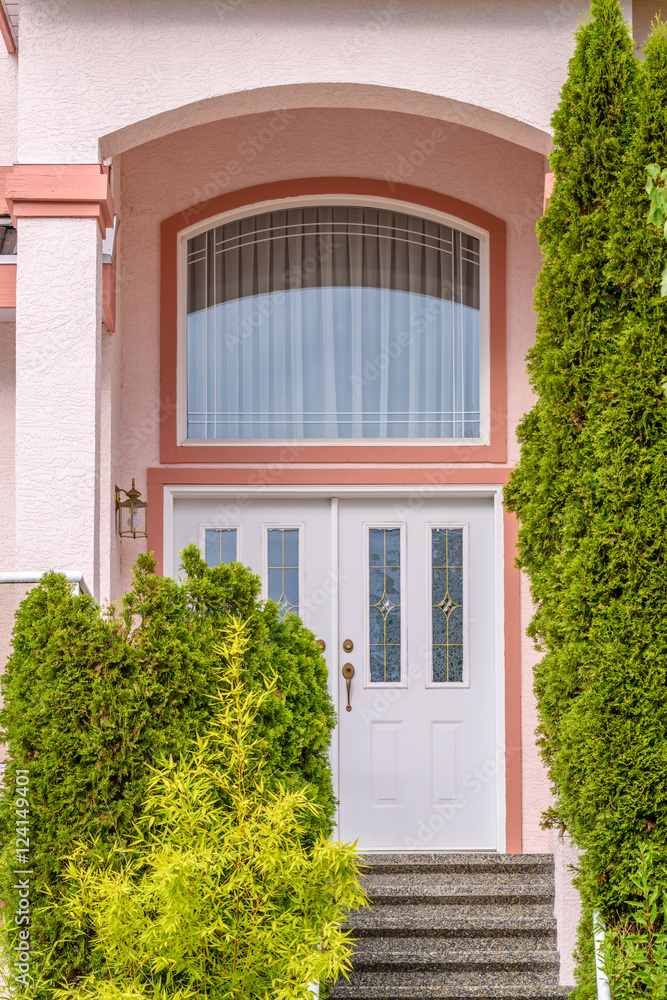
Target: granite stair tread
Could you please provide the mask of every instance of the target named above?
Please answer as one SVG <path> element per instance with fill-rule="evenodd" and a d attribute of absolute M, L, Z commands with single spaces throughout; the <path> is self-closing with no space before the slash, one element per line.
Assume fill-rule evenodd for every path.
<path fill-rule="evenodd" d="M 481 929 L 503 932 L 555 931 L 556 926 L 552 904 L 524 904 L 506 903 L 502 905 L 471 904 L 462 902 L 450 904 L 440 904 L 434 900 L 430 904 L 372 905 L 349 915 L 349 925 L 356 933 L 377 932 L 391 933 L 392 929 L 403 929 L 407 932 L 427 929 L 433 933 L 456 932 L 465 933 Z"/>
<path fill-rule="evenodd" d="M 525 942 L 505 938 L 474 941 L 464 938 L 458 939 L 444 939 L 417 937 L 406 939 L 393 939 L 386 941 L 375 939 L 361 939 L 355 943 L 355 968 L 370 964 L 380 965 L 389 964 L 436 964 L 440 962 L 453 962 L 470 961 L 477 965 L 480 961 L 498 963 L 535 961 L 552 963 L 559 960 L 555 942 L 541 943 L 532 938 Z"/>
<path fill-rule="evenodd" d="M 553 933 L 541 934 L 517 935 L 501 934 L 484 936 L 478 935 L 453 936 L 449 935 L 429 935 L 417 933 L 408 933 L 404 935 L 357 937 L 354 942 L 355 956 L 370 954 L 381 956 L 400 952 L 438 950 L 457 954 L 463 951 L 506 952 L 541 952 L 557 953 L 555 928 Z"/>
<path fill-rule="evenodd" d="M 367 854 L 362 856 L 363 864 L 375 873 L 390 872 L 445 872 L 449 871 L 456 872 L 468 871 L 472 874 L 484 872 L 494 873 L 509 872 L 553 872 L 554 868 L 553 855 L 536 854 L 532 855 L 513 855 L 480 853 L 438 854 L 425 852 L 412 854 Z"/>
<path fill-rule="evenodd" d="M 379 971 L 394 968 L 422 970 L 422 969 L 454 971 L 464 969 L 473 969 L 477 971 L 481 968 L 522 971 L 528 968 L 536 972 L 538 967 L 552 969 L 560 964 L 557 953 L 543 951 L 513 952 L 464 950 L 444 952 L 436 949 L 431 951 L 417 950 L 384 954 L 381 958 L 375 954 L 364 955 L 355 951 L 355 969 L 359 971 L 369 966 Z"/>
<path fill-rule="evenodd" d="M 341 987 L 337 982 L 335 995 L 347 1000 L 419 1000 L 423 997 L 435 1000 L 493 1000 L 560 1000 L 570 995 L 572 987 L 553 985 L 545 986 L 533 983 L 521 984 L 503 981 L 494 976 L 486 983 L 475 982 L 437 983 L 423 980 L 418 984 L 402 985 L 378 983 L 361 991 L 357 986 L 346 983 Z"/>
<path fill-rule="evenodd" d="M 417 1000 L 421 997 L 448 1000 L 511 1000 L 558 1000 L 569 995 L 571 988 L 559 986 L 559 961 L 554 913 L 554 868 L 552 855 L 436 854 L 366 854 L 362 882 L 372 905 L 349 914 L 347 925 L 353 940 L 353 967 L 348 981 L 342 976 L 332 989 L 331 1000 Z"/>
<path fill-rule="evenodd" d="M 494 874 L 427 874 L 408 872 L 410 873 L 368 874 L 361 877 L 362 885 L 372 901 L 393 903 L 397 905 L 414 903 L 421 900 L 444 903 L 461 902 L 484 904 L 496 900 L 500 902 L 540 903 L 553 900 L 553 876 L 535 874 L 529 875 L 504 873 Z"/>
<path fill-rule="evenodd" d="M 336 996 L 351 998 L 356 997 L 371 1000 L 398 997 L 491 997 L 497 998 L 530 997 L 540 998 L 568 996 L 569 989 L 560 987 L 552 974 L 530 973 L 515 973 L 496 970 L 483 972 L 466 970 L 454 972 L 409 971 L 361 973 L 351 976 L 350 982 L 336 983 Z"/>

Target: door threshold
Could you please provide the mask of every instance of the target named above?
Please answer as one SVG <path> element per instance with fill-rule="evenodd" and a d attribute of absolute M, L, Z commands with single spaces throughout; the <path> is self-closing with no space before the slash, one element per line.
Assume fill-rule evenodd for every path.
<path fill-rule="evenodd" d="M 398 847 L 368 848 L 357 846 L 357 852 L 363 854 L 416 854 L 420 853 L 429 854 L 449 854 L 482 853 L 500 853 L 496 847 L 480 846 L 482 847 L 450 847 L 446 848 L 428 847 Z"/>

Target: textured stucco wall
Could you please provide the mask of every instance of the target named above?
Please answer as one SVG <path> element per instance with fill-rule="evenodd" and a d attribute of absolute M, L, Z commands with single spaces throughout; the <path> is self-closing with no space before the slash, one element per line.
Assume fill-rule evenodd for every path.
<path fill-rule="evenodd" d="M 14 502 L 15 494 L 14 471 L 15 377 L 15 328 L 13 323 L 0 323 L 0 429 L 0 495 L 3 499 L 2 526 L 0 533 L 0 571 L 14 570 L 15 544 L 15 521 Z M 9 646 L 9 638 L 15 607 L 15 588 L 10 585 L 0 585 L 0 670 L 5 661 Z"/>
<path fill-rule="evenodd" d="M 0 429 L 0 494 L 3 499 L 2 528 L 0 532 L 0 569 L 11 569 L 14 558 L 14 532 L 15 528 L 14 513 L 14 436 L 15 414 L 15 323 L 0 323 Z"/>
<path fill-rule="evenodd" d="M 18 236 L 20 249 L 17 279 L 16 368 L 16 568 L 35 571 L 52 569 L 82 571 L 90 590 L 98 594 L 99 565 L 97 522 L 99 515 L 99 465 L 101 242 L 96 219 L 19 219 Z"/>
<path fill-rule="evenodd" d="M 99 598 L 102 603 L 108 602 L 117 591 L 117 550 L 118 540 L 115 527 L 114 481 L 114 454 L 116 434 L 121 406 L 121 387 L 119 373 L 120 337 L 111 334 L 103 324 L 101 338 L 100 406 L 100 418 L 99 547 L 100 569 Z M 129 483 L 117 483 L 122 488 L 129 488 Z"/>
<path fill-rule="evenodd" d="M 581 906 L 578 891 L 571 885 L 574 872 L 570 869 L 577 866 L 579 853 L 566 836 L 563 840 L 556 834 L 552 832 L 550 836 L 554 857 L 556 881 L 555 912 L 558 927 L 557 934 L 561 962 L 560 977 L 561 984 L 568 985 L 574 984 L 574 971 L 575 965 L 573 956 L 581 910 Z"/>
<path fill-rule="evenodd" d="M 573 955 L 581 909 L 578 891 L 573 887 L 571 866 L 576 866 L 579 854 L 567 837 L 561 839 L 556 832 L 540 829 L 540 814 L 552 804 L 548 778 L 535 744 L 535 733 L 537 726 L 537 710 L 533 687 L 533 667 L 539 662 L 540 656 L 525 632 L 534 610 L 530 597 L 528 579 L 522 576 L 521 591 L 522 649 L 521 680 L 522 760 L 522 790 L 524 807 L 522 828 L 523 836 L 523 850 L 528 853 L 553 853 L 555 868 L 555 914 L 557 921 L 558 946 L 561 960 L 560 981 L 562 985 L 574 985 L 574 965 Z"/>
<path fill-rule="evenodd" d="M 2 41 L 0 39 L 0 165 L 8 165 L 14 163 L 17 158 L 17 95 L 18 61 L 17 56 L 8 54 Z"/>
<path fill-rule="evenodd" d="M 534 609 L 531 601 L 528 579 L 522 575 L 521 584 L 521 618 L 522 640 L 521 680 L 522 758 L 522 794 L 524 806 L 522 837 L 525 852 L 550 852 L 552 848 L 549 832 L 541 829 L 539 824 L 541 813 L 550 806 L 549 784 L 545 769 L 535 745 L 535 733 L 538 721 L 535 696 L 533 692 L 533 667 L 540 661 L 540 654 L 535 650 L 532 640 L 526 636 L 526 629 L 532 617 Z"/>
<path fill-rule="evenodd" d="M 573 46 L 573 32 L 588 7 L 588 0 L 354 0 L 190 0 L 133 0 L 21 0 L 21 71 L 19 157 L 23 162 L 70 162 L 95 160 L 100 138 L 137 122 L 145 122 L 141 141 L 161 134 L 160 116 L 191 105 L 190 113 L 207 114 L 202 105 L 225 95 L 300 86 L 355 84 L 439 97 L 471 109 L 480 108 L 529 129 L 547 131 Z"/>

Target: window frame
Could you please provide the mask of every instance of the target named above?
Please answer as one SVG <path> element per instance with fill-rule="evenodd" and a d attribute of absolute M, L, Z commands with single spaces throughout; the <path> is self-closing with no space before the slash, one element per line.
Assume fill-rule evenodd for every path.
<path fill-rule="evenodd" d="M 506 461 L 505 282 L 505 222 L 452 198 L 412 186 L 336 178 L 324 178 L 265 185 L 240 191 L 179 213 L 162 223 L 161 368 L 161 462 L 175 463 L 278 462 L 285 464 L 307 461 L 329 462 L 408 463 L 430 461 L 478 463 Z M 479 438 L 461 438 L 187 439 L 187 400 L 186 313 L 187 240 L 219 225 L 272 210 L 328 204 L 365 206 L 403 212 L 456 228 L 480 240 L 480 401 L 482 433 Z"/>

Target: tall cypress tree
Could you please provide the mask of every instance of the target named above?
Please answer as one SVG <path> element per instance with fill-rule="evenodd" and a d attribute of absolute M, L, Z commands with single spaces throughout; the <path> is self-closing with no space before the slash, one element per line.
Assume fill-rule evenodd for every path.
<path fill-rule="evenodd" d="M 615 308 L 601 327 L 596 354 L 597 373 L 588 393 L 588 418 L 580 439 L 587 468 L 580 488 L 589 523 L 578 543 L 579 562 L 585 569 L 582 581 L 591 618 L 580 648 L 581 690 L 577 697 L 559 704 L 558 741 L 554 746 L 551 773 L 558 790 L 558 814 L 584 852 L 578 882 L 587 912 L 598 907 L 611 922 L 624 913 L 633 892 L 629 879 L 640 842 L 653 841 L 663 862 L 667 862 L 667 445 L 667 406 L 663 386 L 667 372 L 667 303 L 660 295 L 661 276 L 667 257 L 663 235 L 648 225 L 644 167 L 651 162 L 667 164 L 667 36 L 665 26 L 657 23 L 645 48 L 633 129 L 610 203 L 606 274 Z M 580 996 L 587 996 L 592 970 L 584 964 L 580 972 Z M 590 941 L 587 925 L 580 946 L 582 956 Z M 557 677 L 544 678 L 554 692 Z"/>
<path fill-rule="evenodd" d="M 561 603 L 580 577 L 573 548 L 588 524 L 579 485 L 587 467 L 581 450 L 581 433 L 587 419 L 590 385 L 596 378 L 598 346 L 601 330 L 614 306 L 614 292 L 605 276 L 610 200 L 627 142 L 637 71 L 629 32 L 617 0 L 592 0 L 591 19 L 578 30 L 576 48 L 553 121 L 555 145 L 550 162 L 555 175 L 554 191 L 537 231 L 545 260 L 536 291 L 538 318 L 536 342 L 528 358 L 529 374 L 538 399 L 520 425 L 521 459 L 506 492 L 507 507 L 517 513 L 521 523 L 519 539 L 520 563 L 530 576 L 533 596 L 539 608 L 531 630 L 547 652 L 541 674 L 557 673 L 559 679 L 556 691 L 542 684 L 540 704 L 545 753 L 548 761 L 557 740 L 559 701 L 580 689 L 578 659 L 569 649 L 568 636 L 573 635 L 571 624 L 566 635 L 557 627 L 549 609 Z M 578 635 L 585 631 L 590 615 L 584 596 L 573 610 Z"/>
<path fill-rule="evenodd" d="M 591 18 L 580 27 L 558 109 L 553 117 L 554 149 L 550 162 L 556 178 L 553 193 L 537 232 L 545 259 L 535 295 L 538 315 L 536 343 L 529 356 L 528 369 L 538 402 L 520 424 L 521 459 L 506 490 L 506 506 L 520 517 L 519 562 L 528 573 L 537 610 L 529 629 L 545 656 L 534 674 L 540 721 L 539 742 L 554 788 L 554 805 L 546 821 L 569 834 L 577 845 L 587 849 L 596 820 L 580 791 L 581 775 L 575 775 L 571 737 L 572 709 L 586 701 L 600 653 L 596 614 L 610 567 L 592 540 L 596 524 L 595 498 L 598 480 L 596 415 L 599 407 L 601 358 L 609 356 L 609 344 L 617 338 L 626 292 L 609 273 L 612 210 L 634 121 L 638 69 L 627 24 L 617 0 L 591 0 Z M 581 956 L 584 971 L 579 997 L 591 996 L 590 882 L 584 871 L 588 855 L 584 855 L 580 880 L 585 906 Z"/>
<path fill-rule="evenodd" d="M 610 225 L 610 199 L 620 172 L 632 119 L 637 70 L 628 28 L 617 0 L 592 0 L 590 20 L 580 27 L 559 106 L 553 117 L 554 145 L 551 163 L 555 176 L 554 191 L 537 231 L 545 260 L 535 293 L 538 316 L 536 343 L 529 355 L 528 370 L 538 401 L 518 427 L 522 456 L 506 490 L 506 504 L 520 519 L 519 560 L 530 577 L 532 594 L 538 608 L 530 630 L 545 652 L 536 680 L 541 722 L 542 749 L 549 765 L 559 745 L 559 725 L 564 705 L 582 689 L 580 643 L 590 627 L 591 613 L 579 546 L 590 525 L 590 514 L 585 505 L 583 483 L 590 470 L 583 442 L 591 404 L 591 388 L 597 380 L 600 346 L 609 335 L 609 323 L 620 295 L 605 273 Z"/>
<path fill-rule="evenodd" d="M 588 388 L 586 418 L 580 437 L 580 461 L 585 465 L 579 478 L 578 499 L 586 513 L 585 530 L 568 544 L 583 574 L 576 591 L 585 593 L 589 631 L 577 636 L 581 686 L 576 698 L 560 696 L 558 727 L 551 772 L 558 788 L 558 815 L 587 854 L 582 862 L 582 889 L 610 914 L 623 905 L 630 886 L 626 878 L 640 840 L 652 839 L 667 844 L 667 623 L 664 619 L 667 589 L 667 406 L 662 384 L 667 374 L 667 303 L 660 295 L 661 274 L 667 258 L 663 236 L 648 224 L 644 166 L 650 162 L 667 162 L 667 35 L 664 25 L 657 24 L 645 49 L 633 129 L 610 201 L 605 273 L 614 307 L 599 326 L 595 346 L 595 372 Z M 541 681 L 556 690 L 560 679 L 545 673 Z M 552 608 L 550 614 L 559 619 L 563 612 Z"/>

